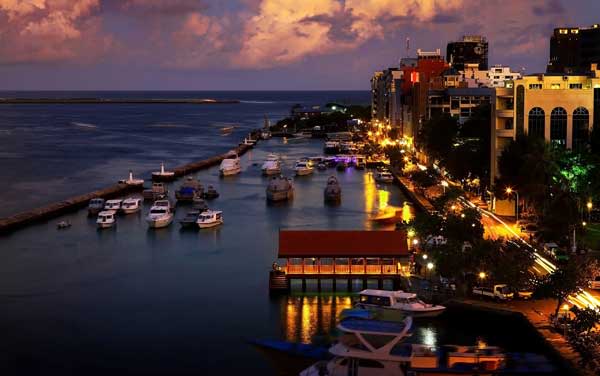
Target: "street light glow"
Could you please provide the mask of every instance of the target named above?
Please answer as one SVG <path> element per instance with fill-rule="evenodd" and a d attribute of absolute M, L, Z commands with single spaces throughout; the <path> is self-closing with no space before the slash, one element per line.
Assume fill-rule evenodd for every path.
<path fill-rule="evenodd" d="M 593 204 L 590 200 L 587 204 L 588 211 L 589 210 L 591 210 L 593 206 Z"/>
<path fill-rule="evenodd" d="M 429 270 L 433 269 L 434 265 L 433 263 L 429 262 L 427 265 L 427 269 Z"/>
<path fill-rule="evenodd" d="M 508 187 L 506 189 L 506 193 L 509 194 L 513 193 L 512 192 L 512 188 Z"/>
<path fill-rule="evenodd" d="M 485 279 L 487 275 L 486 274 L 485 272 L 480 272 L 479 274 L 479 278 L 483 280 L 484 279 Z"/>
<path fill-rule="evenodd" d="M 424 260 L 427 260 L 428 256 L 427 254 L 423 254 L 422 257 Z"/>

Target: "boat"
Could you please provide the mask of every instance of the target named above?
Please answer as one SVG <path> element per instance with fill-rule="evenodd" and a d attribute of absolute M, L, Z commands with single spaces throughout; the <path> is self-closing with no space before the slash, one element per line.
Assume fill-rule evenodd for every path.
<path fill-rule="evenodd" d="M 220 128 L 220 131 L 222 135 L 228 135 L 232 133 L 235 128 L 235 126 L 227 126 Z"/>
<path fill-rule="evenodd" d="M 334 156 L 329 156 L 328 158 L 327 156 L 323 162 L 328 166 L 326 167 L 336 167 L 337 163 L 337 158 Z"/>
<path fill-rule="evenodd" d="M 168 200 L 157 200 L 151 208 L 149 213 L 146 218 L 150 228 L 162 228 L 166 227 L 170 225 L 173 219 L 173 214 L 171 205 Z"/>
<path fill-rule="evenodd" d="M 323 170 L 327 170 L 327 164 L 324 162 L 319 162 L 317 165 L 317 169 L 323 171 Z"/>
<path fill-rule="evenodd" d="M 121 209 L 122 213 L 127 214 L 131 214 L 140 211 L 141 207 L 142 200 L 139 198 L 128 198 L 122 201 Z"/>
<path fill-rule="evenodd" d="M 286 201 L 292 199 L 294 194 L 294 188 L 291 179 L 287 178 L 283 176 L 277 176 L 272 178 L 271 178 L 266 189 L 266 194 L 267 200 L 271 202 Z"/>
<path fill-rule="evenodd" d="M 220 165 L 219 170 L 221 176 L 228 176 L 238 174 L 241 172 L 241 167 L 240 160 L 236 152 L 230 151 L 222 161 Z"/>
<path fill-rule="evenodd" d="M 65 229 L 71 227 L 71 223 L 67 220 L 62 220 L 64 221 L 59 221 L 57 224 L 57 229 Z"/>
<path fill-rule="evenodd" d="M 207 210 L 207 211 L 202 212 L 199 216 L 197 220 L 197 224 L 199 228 L 208 228 L 217 226 L 223 224 L 223 220 L 222 211 Z"/>
<path fill-rule="evenodd" d="M 88 214 L 91 215 L 95 215 L 97 214 L 104 209 L 105 201 L 105 199 L 101 198 L 94 198 L 89 201 L 88 208 Z"/>
<path fill-rule="evenodd" d="M 327 181 L 326 186 L 324 190 L 324 198 L 325 202 L 335 203 L 339 203 L 341 200 L 341 188 L 337 179 L 335 176 L 330 176 Z"/>
<path fill-rule="evenodd" d="M 370 308 L 396 310 L 402 311 L 406 314 L 416 317 L 434 317 L 439 315 L 444 312 L 445 307 L 440 305 L 428 304 L 419 299 L 416 294 L 405 292 L 400 290 L 396 291 L 370 289 L 359 292 L 359 301 L 356 306 L 363 309 Z"/>
<path fill-rule="evenodd" d="M 196 179 L 190 176 L 186 178 L 186 179 L 175 193 L 175 198 L 176 196 L 177 201 L 193 201 L 194 197 L 198 194 L 202 195 L 204 192 L 204 188 L 200 182 Z"/>
<path fill-rule="evenodd" d="M 142 179 L 136 179 L 133 177 L 133 173 L 130 169 L 128 179 L 123 179 L 118 181 L 119 184 L 125 184 L 127 185 L 136 187 L 143 186 L 144 182 L 144 180 Z"/>
<path fill-rule="evenodd" d="M 205 199 L 209 200 L 218 198 L 219 196 L 219 194 L 215 188 L 211 185 L 209 185 L 207 189 L 204 193 L 202 197 Z"/>
<path fill-rule="evenodd" d="M 366 159 L 364 156 L 358 155 L 355 158 L 355 169 L 361 170 L 366 168 Z"/>
<path fill-rule="evenodd" d="M 195 195 L 192 202 L 192 208 L 198 210 L 202 212 L 203 211 L 208 210 L 208 206 L 206 202 L 203 197 L 204 196 L 201 196 Z"/>
<path fill-rule="evenodd" d="M 97 223 L 98 228 L 102 229 L 111 227 L 116 224 L 115 211 L 109 210 L 111 211 L 101 211 L 98 215 L 96 223 Z"/>
<path fill-rule="evenodd" d="M 269 154 L 267 158 L 263 164 L 261 168 L 262 172 L 262 174 L 266 176 L 273 175 L 277 175 L 281 173 L 281 164 L 278 156 L 273 154 Z"/>
<path fill-rule="evenodd" d="M 318 360 L 329 359 L 331 356 L 327 348 L 323 346 L 317 346 L 310 344 L 301 343 L 271 339 L 254 339 L 249 341 L 252 344 L 262 348 L 279 352 L 296 357 L 313 359 Z"/>
<path fill-rule="evenodd" d="M 326 141 L 324 145 L 324 153 L 329 154 L 336 154 L 340 152 L 340 143 L 336 141 Z"/>
<path fill-rule="evenodd" d="M 339 171 L 345 171 L 348 166 L 348 163 L 344 158 L 337 163 L 336 168 Z"/>
<path fill-rule="evenodd" d="M 144 200 L 150 200 L 155 201 L 164 198 L 168 196 L 168 188 L 164 183 L 160 182 L 153 182 L 151 189 L 145 189 L 142 193 Z"/>
<path fill-rule="evenodd" d="M 118 199 L 111 199 L 113 200 L 108 200 L 105 202 L 104 211 L 113 211 L 114 213 L 118 212 L 121 208 L 122 200 Z"/>
<path fill-rule="evenodd" d="M 165 164 L 161 162 L 160 171 L 158 171 L 152 172 L 152 179 L 153 181 L 162 182 L 167 182 L 175 180 L 175 172 L 171 171 L 166 171 L 164 165 Z"/>
<path fill-rule="evenodd" d="M 296 175 L 298 176 L 302 176 L 309 175 L 313 173 L 314 169 L 309 161 L 305 161 L 301 160 L 295 164 L 294 169 Z"/>
<path fill-rule="evenodd" d="M 374 175 L 374 179 L 376 182 L 383 183 L 392 183 L 394 180 L 394 176 L 389 171 L 385 170 L 377 170 Z"/>
<path fill-rule="evenodd" d="M 184 218 L 183 218 L 178 222 L 180 223 L 182 227 L 191 228 L 191 227 L 196 228 L 197 228 L 197 221 L 200 214 L 200 210 L 190 210 L 192 211 L 188 211 Z"/>

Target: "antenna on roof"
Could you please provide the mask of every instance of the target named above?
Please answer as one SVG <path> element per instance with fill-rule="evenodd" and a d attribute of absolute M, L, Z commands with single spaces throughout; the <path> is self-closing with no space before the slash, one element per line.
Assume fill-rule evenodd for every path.
<path fill-rule="evenodd" d="M 410 39 L 408 36 L 406 39 L 406 56 L 407 58 L 410 57 Z"/>

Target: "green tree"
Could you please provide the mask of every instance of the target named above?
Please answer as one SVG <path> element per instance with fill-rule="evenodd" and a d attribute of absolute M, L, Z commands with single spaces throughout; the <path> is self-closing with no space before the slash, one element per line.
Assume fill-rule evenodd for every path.
<path fill-rule="evenodd" d="M 418 140 L 421 145 L 423 145 L 429 156 L 443 163 L 451 151 L 458 133 L 458 127 L 457 120 L 448 114 L 443 114 L 437 115 L 424 124 L 418 134 Z"/>

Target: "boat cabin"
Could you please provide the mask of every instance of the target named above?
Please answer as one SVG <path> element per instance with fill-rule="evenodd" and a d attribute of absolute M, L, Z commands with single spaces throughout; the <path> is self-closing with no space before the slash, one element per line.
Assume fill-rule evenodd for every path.
<path fill-rule="evenodd" d="M 360 292 L 359 295 L 359 300 L 361 304 L 389 307 L 398 304 L 408 304 L 421 303 L 416 294 L 399 291 L 394 291 L 372 290 L 367 289 Z"/>

